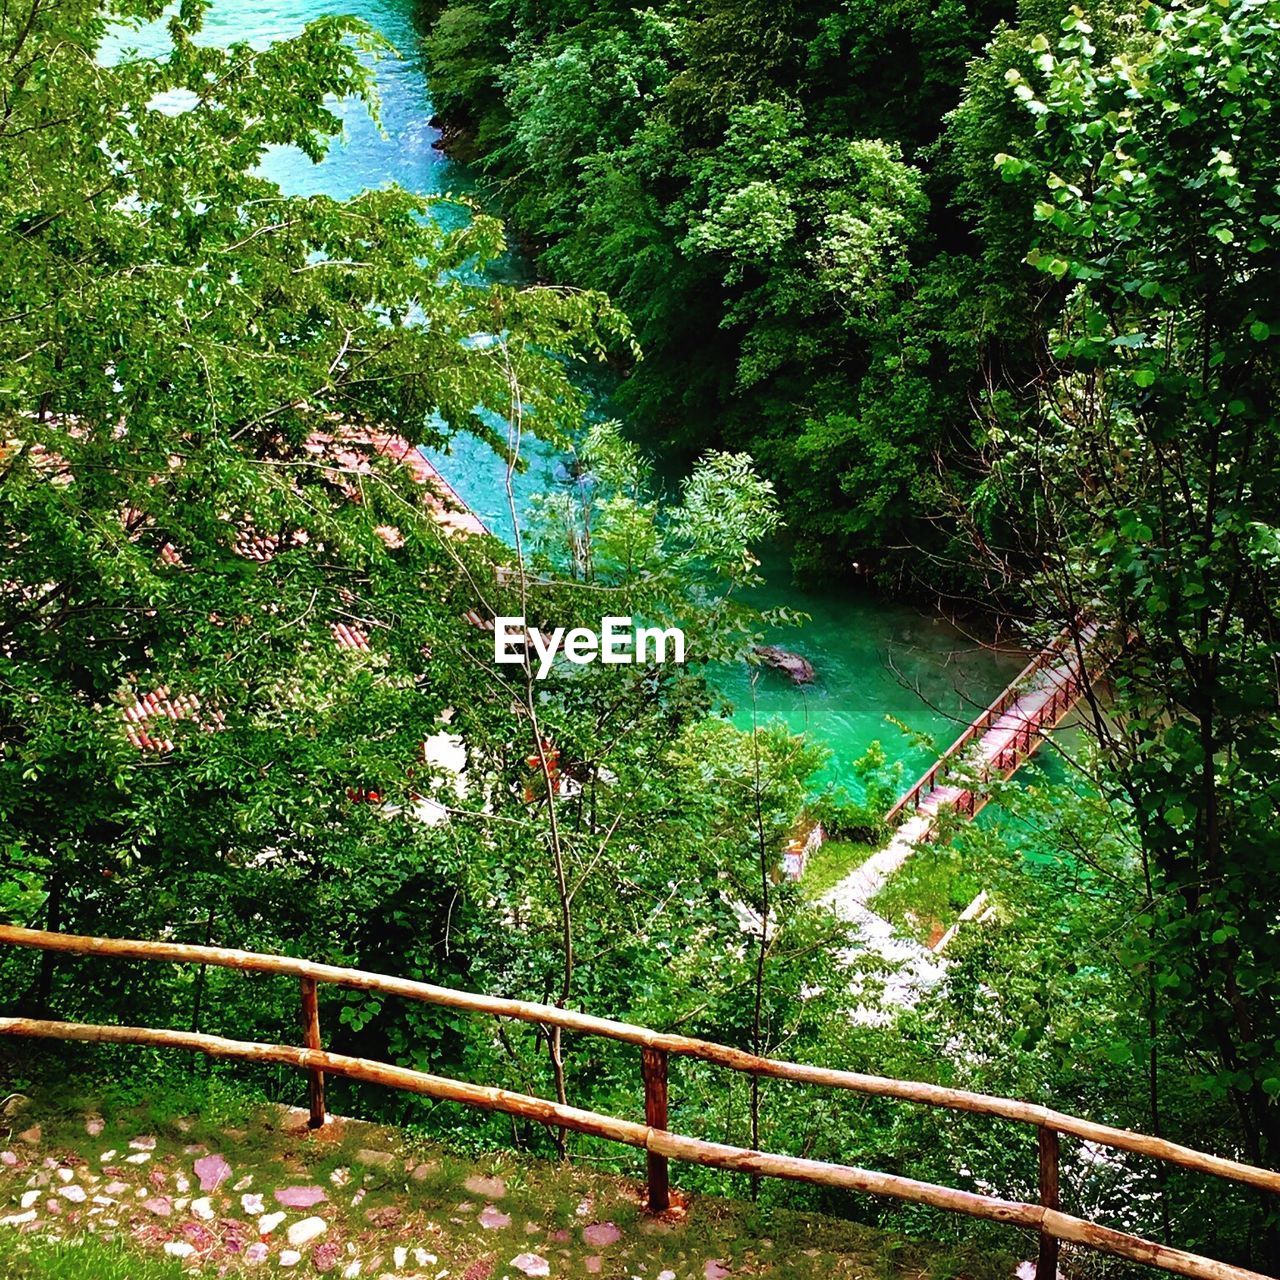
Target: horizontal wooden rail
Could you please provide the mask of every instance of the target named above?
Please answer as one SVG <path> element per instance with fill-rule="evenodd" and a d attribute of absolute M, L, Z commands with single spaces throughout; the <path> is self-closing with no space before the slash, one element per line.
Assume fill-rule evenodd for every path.
<path fill-rule="evenodd" d="M 670 1054 L 691 1057 L 745 1073 L 978 1114 L 1033 1126 L 1280 1193 L 1280 1173 L 1265 1170 L 1158 1138 L 1088 1121 L 1039 1105 L 921 1082 L 900 1080 L 761 1057 L 744 1050 L 547 1005 L 468 992 L 417 981 L 279 955 L 197 945 L 78 936 L 0 925 L 0 943 L 82 955 L 206 965 L 285 975 L 358 990 L 368 990 L 450 1008 L 508 1018 L 611 1039 Z"/>
<path fill-rule="evenodd" d="M 214 1057 L 283 1065 L 368 1082 L 488 1110 L 519 1116 L 548 1126 L 572 1130 L 642 1149 L 650 1154 L 752 1175 L 778 1177 L 902 1200 L 1007 1225 L 1022 1227 L 1196 1280 L 1267 1280 L 1266 1276 L 1097 1225 L 1044 1206 L 1004 1200 L 903 1177 L 807 1159 L 770 1154 L 697 1139 L 548 1100 L 322 1050 L 235 1040 L 205 1034 L 137 1027 L 91 1025 L 0 1016 L 0 1034 L 37 1038 L 189 1049 Z"/>
<path fill-rule="evenodd" d="M 912 1081 L 903 1081 L 764 1058 L 741 1050 L 542 1004 L 492 997 L 390 976 L 284 956 L 198 945 L 76 936 L 0 925 L 0 943 L 87 956 L 219 966 L 298 978 L 306 1048 L 253 1043 L 163 1029 L 103 1026 L 2 1017 L 0 1034 L 60 1039 L 184 1048 L 216 1056 L 292 1065 L 307 1072 L 310 1084 L 310 1122 L 313 1128 L 324 1124 L 324 1075 L 340 1075 L 520 1116 L 561 1129 L 571 1129 L 646 1149 L 650 1209 L 666 1208 L 669 1158 L 758 1175 L 783 1177 L 896 1198 L 1038 1231 L 1041 1245 L 1036 1280 L 1055 1280 L 1058 1241 L 1069 1241 L 1181 1275 L 1212 1280 L 1265 1280 L 1252 1272 L 1158 1244 L 1059 1212 L 1058 1135 L 1064 1134 L 1276 1192 L 1280 1190 L 1280 1175 L 1153 1137 L 1101 1125 L 1032 1104 Z M 750 1074 L 910 1101 L 1032 1125 L 1038 1129 L 1041 1204 L 1029 1205 L 854 1168 L 740 1149 L 667 1132 L 667 1055 L 688 1056 Z M 543 1100 L 322 1050 L 316 989 L 320 982 L 615 1039 L 640 1047 L 646 1123 L 641 1125 Z"/>

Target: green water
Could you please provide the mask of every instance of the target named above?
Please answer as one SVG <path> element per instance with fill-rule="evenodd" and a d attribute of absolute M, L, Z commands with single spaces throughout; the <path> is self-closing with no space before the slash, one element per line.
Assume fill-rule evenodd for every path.
<path fill-rule="evenodd" d="M 800 689 L 779 673 L 765 669 L 756 677 L 753 709 L 752 674 L 746 667 L 716 672 L 716 683 L 735 706 L 738 723 L 777 718 L 830 748 L 829 778 L 847 780 L 847 768 L 878 738 L 892 760 L 902 760 L 908 772 L 927 763 L 932 756 L 890 721 L 897 720 L 942 745 L 951 740 L 976 709 L 986 705 L 1022 665 L 1019 655 L 996 656 L 940 618 L 854 588 L 802 591 L 791 586 L 784 553 L 777 548 L 765 559 L 769 578 L 759 603 L 800 609 L 813 617 L 808 625 L 769 638 L 808 657 L 818 671 L 816 684 Z M 439 133 L 427 124 L 432 112 L 408 0 L 214 0 L 201 38 L 211 44 L 245 40 L 256 46 L 296 33 L 306 21 L 331 13 L 353 13 L 386 36 L 403 56 L 380 61 L 378 72 L 383 130 L 381 134 L 360 105 L 337 106 L 345 133 L 318 166 L 293 148 L 274 148 L 262 167 L 287 193 L 349 196 L 363 189 L 394 183 L 421 194 L 466 195 L 475 190 L 473 175 L 432 147 Z M 503 486 L 504 467 L 492 452 L 472 438 L 463 438 L 447 454 L 431 454 L 452 483 L 497 534 L 510 536 L 511 521 Z M 557 456 L 535 443 L 525 451 L 529 469 L 516 480 L 517 505 L 557 482 Z M 130 46 L 147 55 L 165 49 L 164 27 L 158 25 L 115 39 L 109 57 Z M 507 277 L 528 276 L 529 266 L 513 254 L 500 268 Z M 438 216 L 451 225 L 468 216 L 464 208 L 442 205 Z"/>

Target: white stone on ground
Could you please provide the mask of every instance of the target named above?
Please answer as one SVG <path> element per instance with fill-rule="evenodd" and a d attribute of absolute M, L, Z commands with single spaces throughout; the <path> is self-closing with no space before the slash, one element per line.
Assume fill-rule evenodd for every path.
<path fill-rule="evenodd" d="M 510 1265 L 530 1277 L 550 1277 L 550 1266 L 548 1261 L 538 1255 L 527 1253 L 521 1253 L 511 1260 Z"/>
<path fill-rule="evenodd" d="M 327 1224 L 321 1217 L 313 1216 L 301 1220 L 291 1225 L 286 1233 L 289 1244 L 299 1248 L 320 1236 L 327 1230 Z"/>

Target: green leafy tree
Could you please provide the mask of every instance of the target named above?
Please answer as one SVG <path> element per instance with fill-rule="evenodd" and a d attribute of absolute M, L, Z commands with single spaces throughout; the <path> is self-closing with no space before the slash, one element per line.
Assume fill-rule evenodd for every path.
<path fill-rule="evenodd" d="M 1274 672 L 1280 596 L 1275 520 L 1280 504 L 1280 439 L 1276 411 L 1277 156 L 1267 109 L 1280 75 L 1275 4 L 1149 6 L 1147 42 L 1106 62 L 1098 53 L 1084 13 L 1069 13 L 1058 38 L 1035 41 L 1034 62 L 1008 71 L 1009 83 L 1036 125 L 1025 155 L 1002 155 L 996 163 L 1033 207 L 1039 228 L 1028 261 L 1066 289 L 1037 414 L 992 437 L 992 495 L 1025 494 L 1026 554 L 1040 567 L 1039 596 L 1059 618 L 1090 609 L 1130 641 L 1115 675 L 1115 707 L 1095 715 L 1114 786 L 1128 799 L 1150 883 L 1131 943 L 1131 964 L 1149 966 L 1162 1017 L 1202 1053 L 1199 1084 L 1238 1107 L 1240 1140 L 1251 1159 L 1273 1160 L 1280 1146 L 1276 926 L 1270 905 L 1280 885 L 1273 815 L 1280 792 L 1280 709 Z"/>
<path fill-rule="evenodd" d="M 328 18 L 265 50 L 197 44 L 202 6 L 189 3 L 170 19 L 167 55 L 98 63 L 106 22 L 156 18 L 159 6 L 50 6 L 36 0 L 6 18 L 0 157 L 0 295 L 3 299 L 0 501 L 5 590 L 0 595 L 0 738 L 6 894 L 25 915 L 56 927 L 284 941 L 318 947 L 366 928 L 368 911 L 417 875 L 411 851 L 430 837 L 381 821 L 347 794 L 366 787 L 403 806 L 419 787 L 408 773 L 443 709 L 467 698 L 467 675 L 423 656 L 461 649 L 472 585 L 459 562 L 476 556 L 445 541 L 420 483 L 376 445 L 388 429 L 412 446 L 464 429 L 490 437 L 516 386 L 548 430 L 575 420 L 580 403 L 555 355 L 599 351 L 617 323 L 595 298 L 559 292 L 476 286 L 462 267 L 492 260 L 503 248 L 498 224 L 478 216 L 463 231 L 443 232 L 424 201 L 394 189 L 347 200 L 287 198 L 254 170 L 266 146 L 289 143 L 318 158 L 339 126 L 330 97 L 373 98 L 369 59 L 380 47 L 359 24 Z M 506 333 L 502 366 L 475 335 Z M 356 649 L 335 644 L 335 625 L 352 626 L 364 639 Z M 34 996 L 47 1002 L 53 973 L 46 963 Z"/>
<path fill-rule="evenodd" d="M 500 127 L 473 125 L 471 138 L 501 197 L 551 275 L 606 292 L 630 318 L 645 358 L 620 382 L 615 401 L 636 431 L 696 454 L 712 442 L 747 451 L 778 486 L 801 563 L 810 568 L 898 562 L 907 544 L 936 554 L 923 577 L 932 585 L 962 577 L 962 558 L 948 542 L 957 512 L 939 499 L 940 475 L 967 497 L 976 450 L 971 409 L 987 329 L 1002 322 L 976 304 L 968 227 L 950 205 L 957 177 L 932 149 L 961 93 L 965 64 L 1011 7 L 848 3 L 836 6 L 713 3 L 624 8 L 506 4 L 483 8 L 487 45 L 503 44 L 493 66 L 505 114 Z M 450 35 L 472 9 L 455 9 L 438 17 L 431 34 L 433 84 L 449 118 L 498 120 L 472 74 L 476 44 L 459 54 Z"/>
<path fill-rule="evenodd" d="M 495 465 L 517 466 L 522 431 L 562 436 L 582 420 L 568 362 L 601 355 L 626 337 L 623 322 L 596 295 L 482 283 L 504 242 L 490 218 L 446 232 L 427 202 L 393 189 L 351 199 L 287 198 L 255 171 L 265 147 L 290 142 L 319 157 L 338 126 L 331 97 L 370 98 L 374 41 L 359 24 L 327 19 L 267 49 L 199 45 L 199 5 L 173 15 L 166 55 L 98 63 L 107 18 L 88 4 L 50 9 L 37 0 L 12 30 L 0 140 L 0 292 L 3 310 L 0 653 L 1 902 L 7 918 L 73 932 L 153 936 L 290 951 L 662 1024 L 738 1033 L 742 926 L 735 906 L 800 804 L 816 760 L 780 738 L 759 748 L 768 827 L 713 802 L 721 779 L 741 783 L 746 738 L 715 719 L 695 661 L 742 650 L 755 628 L 733 596 L 755 579 L 754 544 L 778 523 L 774 495 L 739 455 L 709 455 L 670 508 L 656 502 L 634 451 L 608 428 L 591 433 L 584 458 L 594 477 L 575 509 L 552 505 L 538 555 L 448 533 L 416 446 L 470 430 L 496 445 Z M 461 1018 L 346 993 L 332 1045 L 603 1105 L 634 1096 L 634 1064 L 529 1029 L 498 1038 Z M 20 954 L 3 957 L 7 1004 L 61 1014 L 209 1028 L 275 1041 L 294 1020 L 291 992 L 262 993 L 223 971 L 130 975 Z M 495 664 L 487 618 L 520 613 L 568 627 L 626 611 L 689 625 L 695 664 L 580 668 L 562 660 L 545 682 Z M 155 19 L 156 7 L 120 7 L 117 20 Z"/>

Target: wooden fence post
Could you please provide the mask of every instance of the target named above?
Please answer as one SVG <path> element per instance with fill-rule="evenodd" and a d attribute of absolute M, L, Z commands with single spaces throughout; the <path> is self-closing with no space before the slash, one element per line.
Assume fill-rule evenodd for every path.
<path fill-rule="evenodd" d="M 309 1049 L 322 1049 L 318 1011 L 317 982 L 313 979 L 305 976 L 300 978 L 301 996 L 301 1012 L 305 1046 Z M 308 1071 L 309 1077 L 309 1114 L 308 1127 L 314 1130 L 323 1127 L 326 1118 L 324 1076 L 323 1071 L 312 1069 Z"/>
<path fill-rule="evenodd" d="M 668 1125 L 668 1071 L 667 1054 L 665 1050 L 642 1048 L 641 1063 L 645 1097 L 645 1124 L 654 1129 L 666 1130 Z M 670 1206 L 668 1157 L 649 1151 L 647 1157 L 648 1210 L 655 1213 L 665 1212 Z"/>
<path fill-rule="evenodd" d="M 1039 1141 L 1039 1180 L 1040 1200 L 1041 1206 L 1057 1211 L 1060 1207 L 1059 1170 L 1059 1136 L 1056 1130 L 1042 1126 L 1038 1131 Z M 1059 1254 L 1059 1241 L 1057 1237 L 1041 1231 L 1036 1272 L 1036 1280 L 1056 1280 Z"/>

